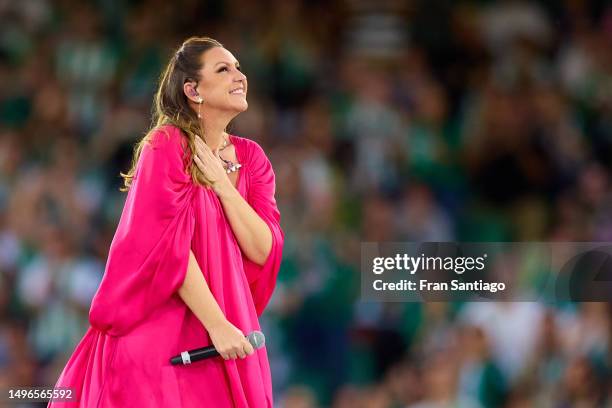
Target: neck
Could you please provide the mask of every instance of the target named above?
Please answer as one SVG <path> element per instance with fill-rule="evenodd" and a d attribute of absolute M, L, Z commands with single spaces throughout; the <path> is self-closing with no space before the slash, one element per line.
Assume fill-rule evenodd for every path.
<path fill-rule="evenodd" d="M 231 118 L 220 115 L 204 115 L 203 120 L 201 120 L 201 125 L 204 132 L 204 139 L 208 146 L 214 151 L 214 150 L 223 146 L 224 140 L 228 138 L 228 136 L 225 130 Z"/>

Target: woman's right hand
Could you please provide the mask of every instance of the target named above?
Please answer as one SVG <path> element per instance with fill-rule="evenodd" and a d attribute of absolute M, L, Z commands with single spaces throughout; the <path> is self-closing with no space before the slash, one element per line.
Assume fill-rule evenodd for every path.
<path fill-rule="evenodd" d="M 209 333 L 212 342 L 219 354 L 226 360 L 230 359 L 243 358 L 254 353 L 253 347 L 248 341 L 242 331 L 234 326 L 228 320 L 224 320 L 219 323 L 207 329 Z"/>

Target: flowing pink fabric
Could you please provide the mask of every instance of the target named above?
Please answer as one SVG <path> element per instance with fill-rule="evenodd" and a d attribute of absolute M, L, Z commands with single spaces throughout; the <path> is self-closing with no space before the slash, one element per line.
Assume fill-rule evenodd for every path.
<path fill-rule="evenodd" d="M 153 133 L 150 141 L 143 149 L 109 253 L 104 277 L 92 303 L 89 315 L 91 325 L 62 372 L 55 387 L 73 387 L 79 402 L 51 402 L 48 407 L 220 407 L 273 407 L 270 369 L 265 346 L 246 358 L 226 361 L 219 357 L 197 362 L 187 366 L 171 366 L 168 359 L 182 351 L 212 344 L 206 330 L 176 293 L 185 278 L 190 247 L 214 296 L 229 321 L 245 333 L 260 329 L 258 319 L 272 295 L 280 263 L 284 237 L 274 196 L 275 177 L 270 163 L 260 146 L 252 140 L 230 135 L 239 162 L 243 164 L 238 176 L 237 187 L 240 193 L 269 226 L 273 237 L 272 250 L 264 265 L 260 266 L 243 257 L 218 198 L 212 190 L 193 184 L 185 168 L 191 157 L 185 138 L 175 126 L 164 126 Z"/>

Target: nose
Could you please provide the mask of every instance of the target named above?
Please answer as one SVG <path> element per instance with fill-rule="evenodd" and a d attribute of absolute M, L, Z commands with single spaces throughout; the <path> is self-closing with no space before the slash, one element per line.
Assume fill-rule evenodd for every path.
<path fill-rule="evenodd" d="M 245 74 L 242 72 L 236 69 L 237 76 L 236 76 L 234 80 L 237 81 L 246 81 L 247 78 Z"/>

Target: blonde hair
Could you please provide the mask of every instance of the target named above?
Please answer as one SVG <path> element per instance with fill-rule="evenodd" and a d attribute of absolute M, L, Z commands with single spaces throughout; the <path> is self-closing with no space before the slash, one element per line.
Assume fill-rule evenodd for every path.
<path fill-rule="evenodd" d="M 220 42 L 208 37 L 191 37 L 185 41 L 172 56 L 168 64 L 160 77 L 158 90 L 155 95 L 152 110 L 153 111 L 151 125 L 144 137 L 137 143 L 135 147 L 130 170 L 126 173 L 119 173 L 124 179 L 124 186 L 119 190 L 123 192 L 129 191 L 140 155 L 144 146 L 150 139 L 154 131 L 163 125 L 173 125 L 179 128 L 186 135 L 189 148 L 195 155 L 195 140 L 197 133 L 204 138 L 204 133 L 196 114 L 189 105 L 182 86 L 187 82 L 199 82 L 199 73 L 201 66 L 201 57 L 203 53 L 214 47 L 224 47 Z M 195 183 L 202 185 L 211 185 L 197 167 L 191 161 L 187 169 Z"/>

